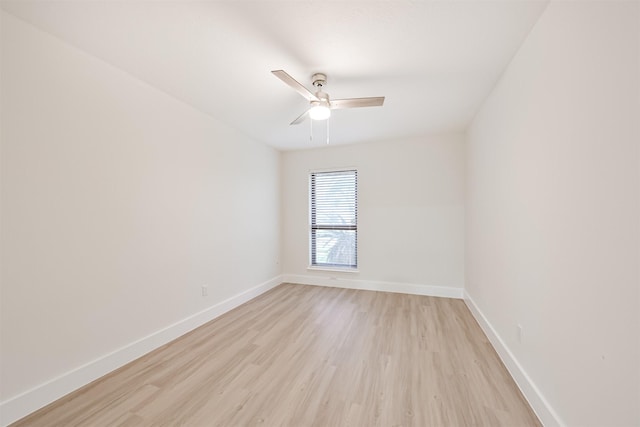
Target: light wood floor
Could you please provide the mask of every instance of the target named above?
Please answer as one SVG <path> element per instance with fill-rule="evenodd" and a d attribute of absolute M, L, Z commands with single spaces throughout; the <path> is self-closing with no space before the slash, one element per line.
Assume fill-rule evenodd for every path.
<path fill-rule="evenodd" d="M 16 423 L 20 426 L 241 426 L 249 425 L 281 426 L 540 426 L 539 422 L 523 398 L 463 301 L 421 296 L 283 284 L 261 296 Z"/>

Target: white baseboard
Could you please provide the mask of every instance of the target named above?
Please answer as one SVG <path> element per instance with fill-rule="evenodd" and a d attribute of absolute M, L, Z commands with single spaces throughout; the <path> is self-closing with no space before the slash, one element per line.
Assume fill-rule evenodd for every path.
<path fill-rule="evenodd" d="M 491 343 L 514 380 L 522 393 L 540 420 L 545 427 L 564 427 L 565 425 L 538 388 L 523 368 L 510 350 L 488 320 L 480 310 L 467 291 L 464 291 L 464 299 L 466 304 Z"/>
<path fill-rule="evenodd" d="M 463 299 L 463 288 L 458 288 L 439 286 L 422 285 L 405 283 L 386 282 L 344 278 L 329 274 L 325 276 L 314 276 L 285 274 L 281 276 L 283 282 L 309 285 L 333 287 L 398 293 Z"/>
<path fill-rule="evenodd" d="M 31 413 L 159 347 L 208 322 L 284 282 L 310 285 L 402 293 L 464 299 L 467 305 L 499 355 L 525 397 L 545 427 L 561 427 L 565 425 L 541 393 L 467 292 L 460 288 L 350 279 L 328 276 L 282 275 L 265 282 L 138 340 L 12 398 L 0 403 L 0 425 L 5 426 Z"/>
<path fill-rule="evenodd" d="M 27 391 L 0 403 L 0 425 L 6 426 L 62 397 L 165 344 L 206 323 L 282 283 L 282 277 L 278 276 L 274 278 L 214 305 L 114 351 Z"/>

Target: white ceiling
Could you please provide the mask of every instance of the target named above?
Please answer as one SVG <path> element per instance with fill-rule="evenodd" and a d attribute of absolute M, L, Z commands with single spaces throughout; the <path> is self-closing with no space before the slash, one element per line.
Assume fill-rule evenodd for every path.
<path fill-rule="evenodd" d="M 259 140 L 283 150 L 304 148 L 323 144 L 309 141 L 309 122 L 294 127 L 288 124 L 307 108 L 307 101 L 271 74 L 270 70 L 283 69 L 311 89 L 310 75 L 319 71 L 329 75 L 326 90 L 333 98 L 387 96 L 383 107 L 335 110 L 330 120 L 331 145 L 394 139 L 454 131 L 464 131 L 475 113 L 547 5 L 547 0 L 457 1 L 198 1 L 37 1 L 2 1 L 3 9 Z"/>

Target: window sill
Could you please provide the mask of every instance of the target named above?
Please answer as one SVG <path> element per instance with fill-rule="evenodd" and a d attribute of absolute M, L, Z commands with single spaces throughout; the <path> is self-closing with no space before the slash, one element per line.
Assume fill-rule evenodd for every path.
<path fill-rule="evenodd" d="M 345 273 L 359 273 L 359 269 L 355 268 L 348 268 L 332 267 L 312 266 L 308 266 L 307 270 L 318 271 L 344 272 Z"/>

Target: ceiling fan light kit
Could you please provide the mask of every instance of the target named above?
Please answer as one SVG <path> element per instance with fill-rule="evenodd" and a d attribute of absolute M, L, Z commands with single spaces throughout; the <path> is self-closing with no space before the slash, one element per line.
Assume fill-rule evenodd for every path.
<path fill-rule="evenodd" d="M 313 120 L 325 120 L 329 118 L 331 113 L 330 107 L 326 104 L 319 102 L 312 101 L 312 107 L 308 111 L 309 117 Z"/>

